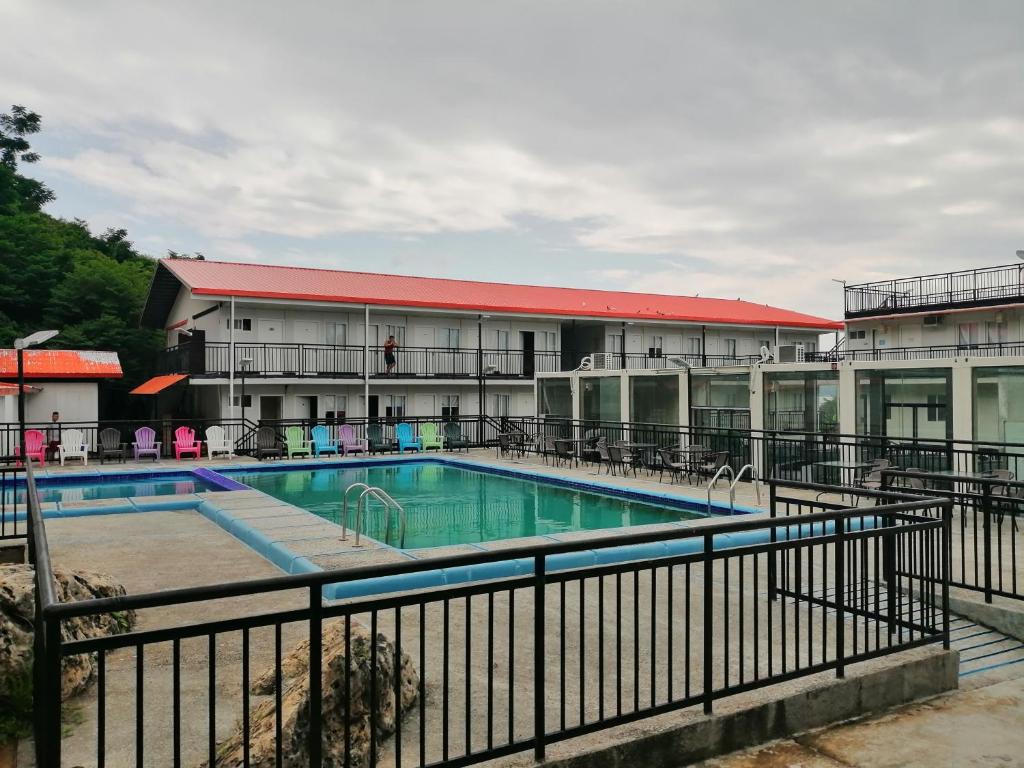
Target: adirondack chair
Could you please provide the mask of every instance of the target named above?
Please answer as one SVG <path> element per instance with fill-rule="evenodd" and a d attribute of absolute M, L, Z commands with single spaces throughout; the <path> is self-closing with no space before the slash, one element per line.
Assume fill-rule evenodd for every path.
<path fill-rule="evenodd" d="M 268 426 L 262 426 L 257 430 L 256 441 L 256 455 L 257 459 L 261 460 L 268 457 L 275 457 L 279 458 L 283 456 L 283 449 L 278 440 L 277 435 L 274 429 Z"/>
<path fill-rule="evenodd" d="M 207 428 L 205 432 L 208 458 L 212 461 L 216 454 L 225 454 L 230 459 L 233 455 L 233 446 L 231 442 L 227 437 L 224 428 L 218 425 L 214 425 Z"/>
<path fill-rule="evenodd" d="M 125 446 L 122 440 L 120 430 L 113 428 L 106 428 L 100 432 L 98 437 L 99 441 L 98 447 L 99 457 L 102 465 L 107 457 L 117 458 L 124 463 L 126 456 Z"/>
<path fill-rule="evenodd" d="M 161 454 L 161 441 L 155 441 L 156 433 L 151 427 L 143 427 L 135 430 L 135 440 L 132 444 L 134 453 L 135 460 L 139 460 L 142 456 L 149 455 L 153 456 L 154 461 L 158 461 Z"/>
<path fill-rule="evenodd" d="M 383 431 L 380 424 L 369 424 L 366 428 L 367 442 L 368 448 L 370 453 L 374 453 L 383 452 L 391 450 L 392 446 L 383 436 Z"/>
<path fill-rule="evenodd" d="M 24 434 L 25 454 L 29 460 L 35 459 L 41 466 L 45 466 L 46 438 L 45 433 L 39 430 L 26 430 Z M 15 446 L 15 455 L 20 456 L 20 446 Z"/>
<path fill-rule="evenodd" d="M 407 449 L 413 449 L 417 451 L 422 451 L 423 447 L 420 439 L 414 437 L 411 424 L 403 422 L 396 425 L 396 435 L 399 453 L 403 453 Z"/>
<path fill-rule="evenodd" d="M 353 425 L 345 424 L 340 427 L 340 443 L 342 450 L 344 456 L 350 453 L 364 453 L 369 450 L 368 441 L 357 437 Z"/>
<path fill-rule="evenodd" d="M 437 425 L 432 423 L 426 423 L 421 425 L 420 430 L 420 438 L 422 450 L 428 450 L 432 448 L 438 450 L 442 450 L 444 443 L 444 439 L 442 434 L 440 433 Z"/>
<path fill-rule="evenodd" d="M 58 453 L 61 466 L 64 466 L 66 458 L 81 458 L 84 467 L 88 461 L 88 446 L 85 440 L 84 434 L 81 430 L 73 429 L 66 429 L 62 431 L 60 446 L 58 446 Z"/>
<path fill-rule="evenodd" d="M 174 448 L 176 460 L 181 460 L 182 455 L 193 455 L 196 459 L 200 458 L 202 442 L 195 439 L 195 430 L 187 426 L 183 426 L 175 430 Z"/>
<path fill-rule="evenodd" d="M 311 431 L 311 436 L 314 455 L 317 457 L 329 454 L 337 455 L 339 452 L 339 442 L 331 439 L 328 428 L 324 425 L 317 425 Z"/>
<path fill-rule="evenodd" d="M 305 439 L 304 430 L 298 426 L 287 427 L 285 434 L 285 449 L 289 459 L 297 455 L 311 456 L 311 449 L 309 441 Z"/>
<path fill-rule="evenodd" d="M 461 430 L 458 423 L 454 422 L 449 422 L 444 425 L 444 440 L 449 450 L 463 449 L 468 451 L 471 442 Z"/>

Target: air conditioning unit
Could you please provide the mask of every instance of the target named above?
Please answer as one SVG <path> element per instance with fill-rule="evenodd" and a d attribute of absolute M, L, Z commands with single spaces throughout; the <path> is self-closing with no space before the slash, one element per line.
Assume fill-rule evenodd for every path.
<path fill-rule="evenodd" d="M 928 328 L 936 328 L 943 325 L 944 318 L 940 315 L 924 316 L 923 323 L 923 327 Z"/>
<path fill-rule="evenodd" d="M 805 346 L 801 343 L 796 344 L 780 345 L 776 346 L 775 358 L 778 363 L 801 363 L 805 361 Z"/>
<path fill-rule="evenodd" d="M 621 355 L 617 353 L 606 353 L 600 352 L 591 354 L 593 365 L 592 370 L 615 370 L 621 368 Z"/>

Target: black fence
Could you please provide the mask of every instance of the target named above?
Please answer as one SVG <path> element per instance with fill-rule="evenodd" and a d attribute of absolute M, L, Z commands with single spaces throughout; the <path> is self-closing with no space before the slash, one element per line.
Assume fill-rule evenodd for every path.
<path fill-rule="evenodd" d="M 834 509 L 831 504 L 775 495 L 776 504 L 800 505 L 798 518 L 735 520 L 707 527 L 529 547 L 58 604 L 31 470 L 27 475 L 32 556 L 36 566 L 35 742 L 37 766 L 55 768 L 63 755 L 75 764 L 244 764 L 373 765 L 385 758 L 395 765 L 462 766 L 528 750 L 543 759 L 546 745 L 665 712 L 699 706 L 708 712 L 723 699 L 828 670 L 842 677 L 850 664 L 938 641 L 948 647 L 947 562 L 950 501 L 883 494 L 871 509 Z M 533 565 L 524 575 L 324 604 L 320 594 L 326 585 L 369 580 L 436 569 L 478 566 L 524 558 Z M 143 630 L 68 641 L 61 628 L 82 618 L 128 612 L 155 613 Z M 66 707 L 61 699 L 61 664 L 91 660 L 95 663 L 95 692 Z M 598 566 L 562 570 L 558 559 L 584 549 L 609 549 L 636 545 L 636 557 Z M 258 595 L 290 596 L 290 607 L 258 614 L 238 605 Z M 216 601 L 217 620 L 176 623 L 172 608 L 195 611 Z M 370 712 L 395 711 L 394 721 L 374 717 L 368 727 L 354 716 L 356 700 Z M 895 600 L 878 595 L 887 573 Z"/>
<path fill-rule="evenodd" d="M 0 465 L 0 541 L 14 539 L 23 539 L 27 533 L 27 521 L 25 517 L 25 503 L 20 499 L 19 488 L 19 480 L 24 474 L 25 468 L 11 464 L 5 465 Z"/>
<path fill-rule="evenodd" d="M 992 343 L 942 345 L 907 347 L 887 347 L 858 350 L 847 349 L 810 353 L 805 354 L 805 362 L 836 362 L 841 360 L 862 361 L 915 360 L 944 359 L 954 357 L 969 357 L 973 358 L 986 357 L 1019 356 L 1024 355 L 1024 342 L 996 342 Z"/>

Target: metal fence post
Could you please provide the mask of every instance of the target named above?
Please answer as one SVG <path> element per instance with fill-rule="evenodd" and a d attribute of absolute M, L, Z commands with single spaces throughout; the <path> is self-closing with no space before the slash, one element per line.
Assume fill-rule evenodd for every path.
<path fill-rule="evenodd" d="M 322 602 L 321 589 L 319 585 L 309 586 L 309 704 L 310 702 L 308 744 L 309 762 L 310 768 L 321 768 L 322 762 Z M 371 643 L 375 643 L 376 639 L 371 637 Z"/>
<path fill-rule="evenodd" d="M 942 547 L 941 562 L 942 573 L 941 577 L 942 581 L 941 595 L 943 615 L 943 648 L 949 651 L 951 642 L 950 629 L 949 594 L 951 573 L 950 575 L 952 515 L 952 499 L 947 499 L 941 504 L 943 525 L 940 543 Z"/>
<path fill-rule="evenodd" d="M 834 560 L 834 573 L 836 601 L 836 677 L 841 678 L 845 677 L 845 603 L 846 599 L 845 588 L 845 546 L 846 540 L 845 535 L 846 519 L 841 517 L 836 519 L 834 524 L 836 548 Z"/>
<path fill-rule="evenodd" d="M 982 483 L 982 493 L 983 539 L 983 571 L 985 603 L 992 603 L 992 548 L 991 525 L 992 508 L 991 487 L 990 483 Z"/>
<path fill-rule="evenodd" d="M 545 682 L 545 594 L 546 588 L 545 565 L 545 555 L 539 554 L 534 559 L 534 718 L 535 760 L 539 762 L 545 759 L 545 738 L 546 730 L 545 709 L 546 705 Z"/>
<path fill-rule="evenodd" d="M 44 620 L 45 632 L 44 662 L 45 666 L 44 676 L 45 682 L 42 694 L 46 702 L 42 710 L 43 718 L 41 725 L 45 747 L 46 760 L 39 768 L 59 768 L 61 763 L 62 715 L 62 704 L 61 700 L 62 686 L 60 619 Z"/>
<path fill-rule="evenodd" d="M 773 547 L 768 553 L 767 569 L 768 593 L 769 600 L 774 601 L 778 600 L 777 577 L 777 550 Z M 769 515 L 773 521 L 777 518 L 776 506 L 777 502 L 777 489 L 775 479 L 771 478 L 769 482 Z M 778 537 L 776 525 L 773 523 L 769 530 L 770 543 L 774 545 Z"/>
<path fill-rule="evenodd" d="M 703 561 L 704 572 L 703 607 L 703 705 L 704 713 L 710 715 L 712 711 L 713 693 L 713 621 L 714 617 L 713 608 L 713 586 L 712 582 L 713 572 L 713 554 L 714 542 L 712 533 L 705 533 L 703 539 L 704 556 Z"/>

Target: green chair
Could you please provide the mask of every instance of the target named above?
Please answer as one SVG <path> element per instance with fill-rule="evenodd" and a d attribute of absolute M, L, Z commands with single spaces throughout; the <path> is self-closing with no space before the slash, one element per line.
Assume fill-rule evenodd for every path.
<path fill-rule="evenodd" d="M 431 423 L 425 423 L 420 425 L 419 435 L 420 434 L 422 449 L 425 451 L 433 448 L 439 450 L 443 449 L 444 443 L 444 436 L 439 432 L 438 425 Z"/>
<path fill-rule="evenodd" d="M 300 455 L 311 456 L 311 444 L 305 437 L 304 428 L 297 426 L 287 427 L 285 434 L 285 447 L 288 458 L 292 458 L 296 455 Z"/>
<path fill-rule="evenodd" d="M 383 430 L 381 424 L 367 424 L 366 431 L 366 437 L 368 445 L 368 449 L 370 453 L 377 453 L 389 451 L 392 447 L 391 443 L 383 437 Z"/>
<path fill-rule="evenodd" d="M 460 449 L 468 450 L 470 446 L 470 442 L 466 435 L 461 431 L 460 426 L 457 422 L 447 422 L 444 426 L 444 439 L 448 449 L 452 451 Z"/>

